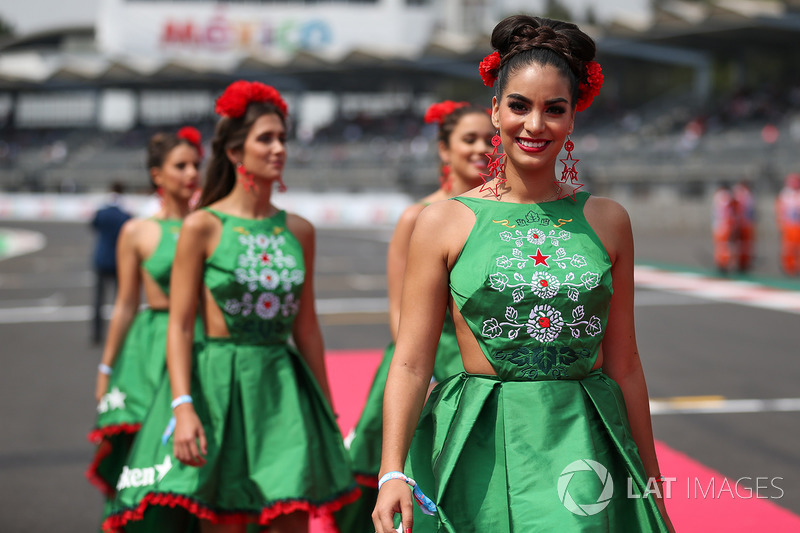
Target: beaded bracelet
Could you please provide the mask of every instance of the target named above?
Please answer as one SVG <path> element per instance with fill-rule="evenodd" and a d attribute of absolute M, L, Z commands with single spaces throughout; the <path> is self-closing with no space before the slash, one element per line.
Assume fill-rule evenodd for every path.
<path fill-rule="evenodd" d="M 414 480 L 406 476 L 402 472 L 394 471 L 385 474 L 381 477 L 378 483 L 378 491 L 382 487 L 384 483 L 390 480 L 397 479 L 404 481 L 412 490 L 412 495 L 424 514 L 433 515 L 438 511 L 436 505 L 426 496 L 421 491 Z"/>
<path fill-rule="evenodd" d="M 99 364 L 98 365 L 98 371 L 103 374 L 106 375 L 111 375 L 113 371 L 112 367 L 108 365 L 101 363 Z"/>
<path fill-rule="evenodd" d="M 171 407 L 173 410 L 178 406 L 185 403 L 193 403 L 193 398 L 189 395 L 181 395 L 172 400 L 171 405 Z"/>

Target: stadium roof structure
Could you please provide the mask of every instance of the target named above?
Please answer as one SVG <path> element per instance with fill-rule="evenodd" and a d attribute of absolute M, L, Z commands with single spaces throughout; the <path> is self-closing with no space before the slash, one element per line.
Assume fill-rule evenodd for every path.
<path fill-rule="evenodd" d="M 236 59 L 214 60 L 185 58 L 160 59 L 131 57 L 109 57 L 96 50 L 93 27 L 73 27 L 36 33 L 0 44 L 0 91 L 61 90 L 90 87 L 158 88 L 222 86 L 238 78 L 259 79 L 285 90 L 309 90 L 373 92 L 396 86 L 419 90 L 428 89 L 444 78 L 471 80 L 479 84 L 477 63 L 490 49 L 488 35 L 465 36 L 436 32 L 422 51 L 413 55 L 357 48 L 340 57 L 333 58 L 319 53 L 301 51 L 291 56 L 252 55 Z M 707 91 L 709 66 L 713 58 L 734 58 L 760 52 L 792 56 L 800 39 L 800 0 L 711 0 L 704 3 L 677 1 L 660 2 L 648 21 L 617 20 L 602 27 L 588 28 L 597 42 L 600 56 L 642 59 L 648 61 L 688 66 L 706 74 L 696 89 L 700 92 Z"/>

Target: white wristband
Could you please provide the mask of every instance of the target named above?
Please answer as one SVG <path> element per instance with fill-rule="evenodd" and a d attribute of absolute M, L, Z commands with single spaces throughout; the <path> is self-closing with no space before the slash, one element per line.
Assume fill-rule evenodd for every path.
<path fill-rule="evenodd" d="M 113 371 L 113 369 L 108 365 L 101 363 L 98 366 L 98 371 L 103 374 L 107 375 L 111 375 Z"/>
<path fill-rule="evenodd" d="M 193 403 L 193 398 L 189 395 L 181 395 L 172 400 L 171 404 L 171 408 L 174 409 L 178 406 L 185 403 Z"/>

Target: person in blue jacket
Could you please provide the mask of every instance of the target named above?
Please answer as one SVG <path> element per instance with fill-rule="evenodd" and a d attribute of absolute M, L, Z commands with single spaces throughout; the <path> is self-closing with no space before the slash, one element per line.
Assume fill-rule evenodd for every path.
<path fill-rule="evenodd" d="M 124 190 L 124 186 L 118 182 L 113 182 L 110 187 L 110 197 L 107 203 L 101 206 L 96 212 L 92 220 L 91 225 L 97 235 L 93 256 L 93 269 L 95 274 L 94 295 L 94 310 L 92 324 L 92 341 L 96 346 L 102 342 L 103 332 L 102 307 L 105 302 L 105 289 L 109 283 L 113 283 L 116 290 L 116 247 L 118 236 L 123 225 L 132 215 L 123 209 L 120 203 L 120 197 Z"/>

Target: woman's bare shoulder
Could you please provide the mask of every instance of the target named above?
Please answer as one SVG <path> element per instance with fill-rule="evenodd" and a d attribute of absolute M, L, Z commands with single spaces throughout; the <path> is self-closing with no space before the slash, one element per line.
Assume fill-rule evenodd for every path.
<path fill-rule="evenodd" d="M 626 227 L 630 227 L 630 218 L 626 209 L 618 202 L 610 198 L 597 196 L 590 196 L 587 200 L 584 209 L 584 214 L 593 227 L 595 223 L 602 227 L 609 227 L 613 229 L 622 229 Z"/>

